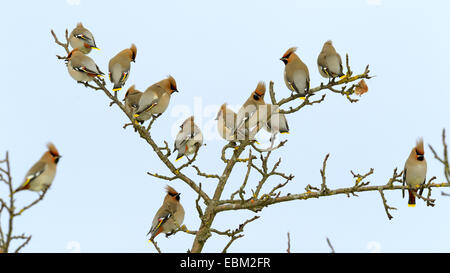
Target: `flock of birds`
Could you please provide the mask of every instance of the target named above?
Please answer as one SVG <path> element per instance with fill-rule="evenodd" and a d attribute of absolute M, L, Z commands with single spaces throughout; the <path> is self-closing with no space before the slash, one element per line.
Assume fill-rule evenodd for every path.
<path fill-rule="evenodd" d="M 229 141 L 239 141 L 248 137 L 248 129 L 257 126 L 264 128 L 272 134 L 271 140 L 272 144 L 276 133 L 288 133 L 289 129 L 285 116 L 278 111 L 278 106 L 264 103 L 264 98 L 266 87 L 264 82 L 259 82 L 255 89 L 237 113 L 228 108 L 225 103 L 221 106 L 216 118 L 218 122 L 218 131 L 222 138 Z M 143 92 L 137 90 L 133 84 L 127 91 L 124 97 L 126 111 L 138 122 L 142 124 L 153 116 L 162 114 L 167 108 L 172 94 L 178 91 L 176 82 L 172 75 L 150 86 Z M 78 82 L 85 83 L 104 75 L 94 61 L 86 55 L 93 49 L 98 49 L 92 33 L 79 22 L 69 35 L 69 43 L 73 49 L 67 56 L 67 68 L 70 76 Z M 160 233 L 170 234 L 177 230 L 183 222 L 185 213 L 180 201 L 180 194 L 174 188 L 167 186 L 167 192 L 162 205 L 154 216 L 149 233 L 152 241 Z M 55 146 L 50 142 L 48 149 L 37 163 L 28 171 L 22 184 L 15 192 L 23 190 L 40 191 L 47 190 L 56 175 L 56 166 L 61 156 Z M 280 59 L 285 64 L 284 78 L 287 88 L 303 97 L 309 94 L 310 82 L 309 72 L 307 67 L 295 52 L 297 48 L 293 47 L 287 50 Z M 412 150 L 405 164 L 403 184 L 407 183 L 410 187 L 408 205 L 415 206 L 415 193 L 420 185 L 425 183 L 427 165 L 424 156 L 423 140 L 421 138 Z M 201 131 L 194 121 L 195 117 L 191 116 L 184 121 L 175 139 L 174 150 L 179 150 L 176 160 L 195 153 L 203 143 L 203 137 Z M 118 92 L 125 84 L 129 75 L 131 62 L 135 62 L 137 51 L 136 45 L 132 44 L 130 48 L 122 50 L 109 61 L 109 78 L 113 85 L 113 91 Z M 326 41 L 318 57 L 317 62 L 320 75 L 330 80 L 339 77 L 345 77 L 343 70 L 341 58 L 333 46 L 331 41 Z"/>

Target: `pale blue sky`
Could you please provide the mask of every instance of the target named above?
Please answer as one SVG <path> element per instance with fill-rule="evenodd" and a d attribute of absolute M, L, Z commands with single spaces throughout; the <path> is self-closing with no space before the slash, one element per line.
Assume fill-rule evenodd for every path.
<path fill-rule="evenodd" d="M 204 112 L 195 112 L 196 118 L 205 131 L 215 115 L 211 110 L 225 102 L 234 105 L 242 104 L 259 81 L 274 81 L 278 99 L 289 94 L 283 82 L 283 64 L 279 59 L 287 48 L 298 45 L 298 54 L 309 67 L 312 87 L 323 81 L 316 68 L 317 57 L 324 42 L 330 38 L 343 57 L 348 52 L 354 73 L 362 72 L 367 63 L 376 77 L 368 81 L 369 90 L 356 105 L 335 94 L 328 94 L 325 102 L 287 117 L 291 130 L 286 147 L 273 154 L 273 160 L 284 157 L 279 170 L 296 175 L 283 192 L 303 192 L 307 183 L 317 187 L 321 182 L 319 170 L 325 155 L 331 153 L 327 169 L 328 187 L 333 188 L 353 186 L 350 169 L 364 174 L 372 167 L 376 170 L 370 181 L 377 185 L 386 183 L 395 167 L 401 168 L 417 138 L 421 137 L 441 152 L 441 128 L 450 128 L 449 109 L 448 65 L 450 61 L 448 28 L 450 5 L 449 1 L 389 1 L 385 0 L 319 1 L 115 1 L 60 0 L 56 1 L 8 1 L 2 4 L 2 40 L 0 54 L 3 85 L 0 94 L 0 155 L 9 150 L 15 186 L 19 185 L 27 170 L 43 154 L 47 141 L 53 141 L 63 155 L 53 184 L 44 201 L 17 219 L 15 229 L 18 234 L 24 232 L 34 235 L 25 252 L 68 252 L 74 243 L 84 252 L 155 252 L 153 246 L 146 241 L 146 235 L 155 212 L 161 205 L 165 183 L 147 175 L 147 171 L 169 174 L 150 148 L 130 128 L 122 130 L 126 117 L 117 107 L 108 107 L 109 102 L 102 92 L 95 92 L 75 83 L 55 54 L 65 54 L 53 41 L 50 28 L 62 39 L 66 27 L 70 30 L 80 21 L 93 32 L 100 51 L 89 54 L 106 73 L 109 58 L 134 42 L 139 50 L 125 89 L 134 83 L 140 91 L 169 74 L 176 78 L 180 93 L 174 95 L 166 113 L 154 124 L 152 134 L 159 143 L 167 139 L 172 147 L 171 130 L 185 117 L 176 112 L 183 108 L 193 111 L 195 103 L 202 103 Z M 436 206 L 430 209 L 420 200 L 415 208 L 409 208 L 400 191 L 386 192 L 389 205 L 396 207 L 391 222 L 387 218 L 378 192 L 362 193 L 357 197 L 339 196 L 280 204 L 264 209 L 260 219 L 246 226 L 245 235 L 230 247 L 229 252 L 284 252 L 286 248 L 286 232 L 291 232 L 291 251 L 296 252 L 329 252 L 325 237 L 330 238 L 337 252 L 368 252 L 375 249 L 385 252 L 448 252 L 450 248 L 450 198 L 440 196 L 441 190 L 435 190 Z M 211 138 L 200 152 L 197 163 L 205 173 L 223 169 L 223 163 L 218 156 L 225 141 Z M 181 201 L 186 211 L 185 223 L 192 231 L 199 227 L 194 192 L 180 181 L 171 181 L 171 185 L 181 192 Z M 164 252 L 184 252 L 192 246 L 193 236 L 179 232 L 175 237 L 157 236 L 158 244 Z M 214 227 L 218 229 L 233 229 L 254 213 L 245 211 L 224 213 L 215 218 Z M 245 170 L 243 166 L 235 170 L 222 196 L 227 197 L 240 186 Z M 221 252 L 228 239 L 213 235 L 204 247 L 205 252 Z M 434 160 L 427 146 L 428 177 L 435 175 L 442 181 L 442 166 Z M 17 194 L 18 204 L 24 204 L 38 195 L 30 191 Z M 208 193 L 212 192 L 217 182 L 197 178 Z M 278 184 L 280 180 L 272 180 L 266 188 Z M 257 182 L 255 174 L 249 183 L 254 186 Z"/>

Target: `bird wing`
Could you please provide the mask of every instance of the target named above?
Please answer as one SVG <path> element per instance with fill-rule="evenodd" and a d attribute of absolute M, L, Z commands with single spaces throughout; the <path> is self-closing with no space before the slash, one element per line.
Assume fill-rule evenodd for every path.
<path fill-rule="evenodd" d="M 156 236 L 156 232 L 157 233 L 159 228 L 169 219 L 173 216 L 173 212 L 167 208 L 160 208 L 160 209 L 155 216 L 152 222 L 152 225 L 147 235 L 152 234 L 152 237 Z"/>
<path fill-rule="evenodd" d="M 20 188 L 24 188 L 30 183 L 38 177 L 48 168 L 48 164 L 42 161 L 37 161 L 39 162 L 35 163 L 27 173 L 23 182 Z"/>
<path fill-rule="evenodd" d="M 159 99 L 158 96 L 154 90 L 150 90 L 152 91 L 147 91 L 142 94 L 138 104 L 138 109 L 136 113 L 136 115 L 139 115 L 151 109 L 155 106 L 157 105 Z"/>
<path fill-rule="evenodd" d="M 95 41 L 93 36 L 93 34 L 86 30 L 79 33 L 75 33 L 73 36 L 76 38 L 80 39 L 84 41 L 92 47 L 96 47 Z"/>

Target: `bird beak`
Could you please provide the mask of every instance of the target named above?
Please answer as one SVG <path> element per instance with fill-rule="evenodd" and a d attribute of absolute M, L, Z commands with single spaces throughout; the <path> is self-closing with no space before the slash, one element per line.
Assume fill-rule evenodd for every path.
<path fill-rule="evenodd" d="M 173 92 L 180 92 L 176 89 L 174 89 Z"/>
<path fill-rule="evenodd" d="M 182 194 L 180 193 L 179 193 L 175 196 L 178 197 Z"/>

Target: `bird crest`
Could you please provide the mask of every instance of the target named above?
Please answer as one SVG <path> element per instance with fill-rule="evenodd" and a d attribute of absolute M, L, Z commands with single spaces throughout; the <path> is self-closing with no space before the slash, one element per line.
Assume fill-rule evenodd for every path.
<path fill-rule="evenodd" d="M 131 52 L 131 60 L 134 61 L 135 61 L 135 60 L 137 53 L 137 49 L 135 45 L 136 44 L 132 44 L 130 48 Z"/>
<path fill-rule="evenodd" d="M 290 48 L 286 51 L 282 57 L 283 58 L 289 58 L 289 56 L 297 50 L 297 47 L 292 47 Z"/>
<path fill-rule="evenodd" d="M 415 149 L 417 154 L 420 155 L 424 155 L 424 148 L 423 139 L 421 138 L 417 140 Z"/>
<path fill-rule="evenodd" d="M 178 193 L 175 189 L 168 185 L 166 187 L 167 194 L 172 196 L 176 196 Z"/>
<path fill-rule="evenodd" d="M 261 96 L 263 96 L 264 95 L 266 90 L 266 86 L 264 81 L 259 81 L 261 82 L 258 82 L 257 86 L 254 92 L 258 95 Z"/>
<path fill-rule="evenodd" d="M 133 86 L 130 86 L 125 95 L 124 99 L 125 101 L 125 98 L 129 97 L 127 96 L 135 92 L 135 85 L 131 85 Z"/>
<path fill-rule="evenodd" d="M 175 80 L 170 74 L 167 79 L 169 80 L 171 90 L 177 90 L 177 85 Z"/>

